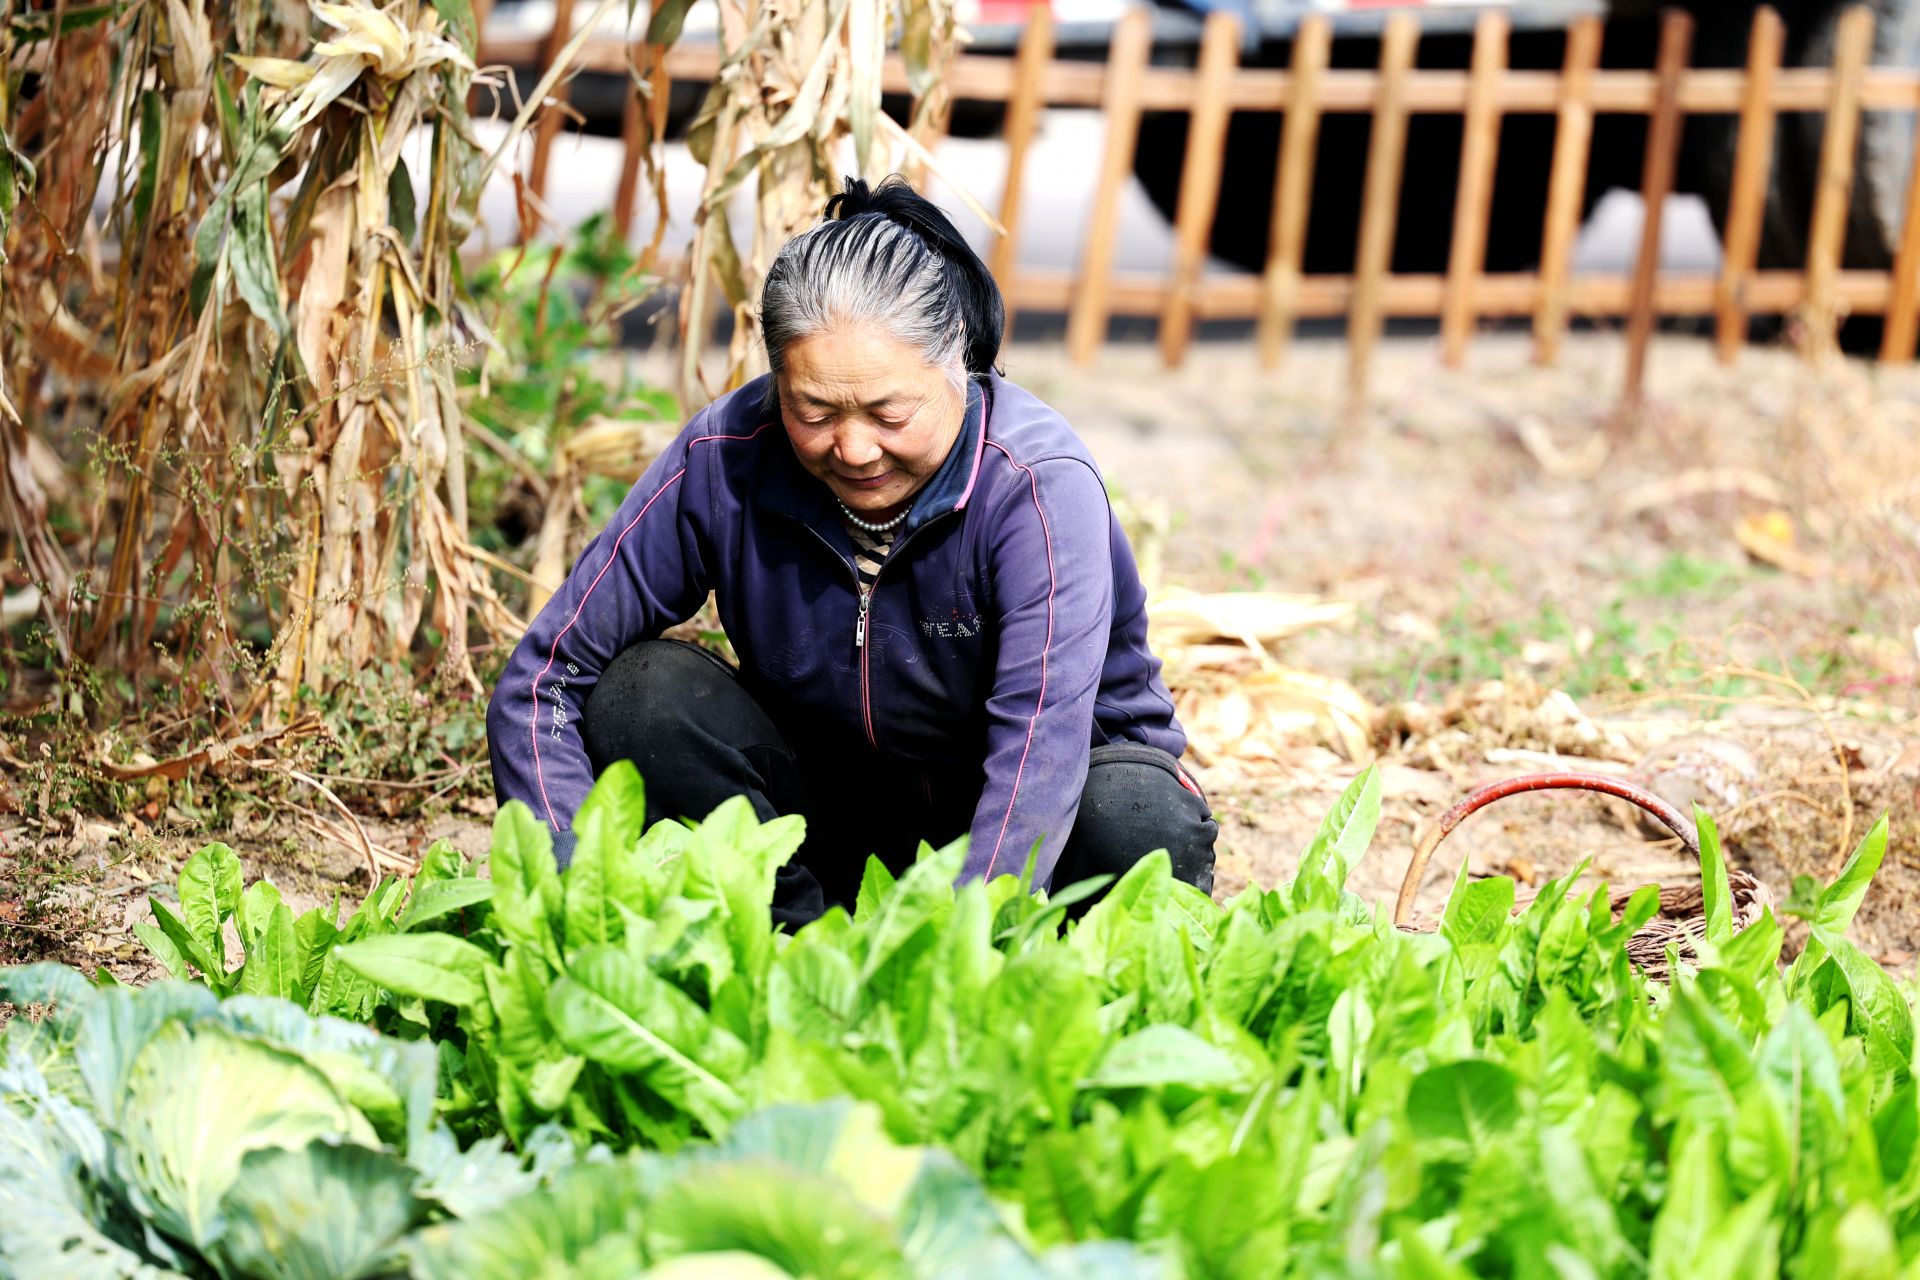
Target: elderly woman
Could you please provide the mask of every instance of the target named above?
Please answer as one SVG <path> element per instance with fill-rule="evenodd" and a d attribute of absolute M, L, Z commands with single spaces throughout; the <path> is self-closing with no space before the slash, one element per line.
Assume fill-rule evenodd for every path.
<path fill-rule="evenodd" d="M 708 405 L 648 469 L 516 646 L 488 707 L 488 732 L 497 796 L 525 801 L 552 829 L 563 866 L 572 849 L 571 819 L 598 771 L 631 758 L 647 783 L 648 818 L 702 817 L 728 797 L 745 794 L 762 817 L 798 812 L 808 820 L 806 841 L 777 884 L 776 917 L 791 926 L 853 899 L 869 853 L 898 872 L 919 844 L 970 836 L 962 879 L 1019 872 L 1036 847 L 1035 885 L 1054 886 L 1126 869 L 1148 851 L 1167 848 L 1179 878 L 1210 891 L 1216 826 L 1203 795 L 1177 762 L 1186 742 L 1147 639 L 1145 591 L 1091 455 L 1058 413 L 993 370 L 1005 316 L 992 276 L 939 209 L 893 178 L 874 189 L 850 180 L 821 223 L 785 244 L 766 278 L 760 315 L 771 373 Z M 711 591 L 741 666 L 658 635 L 693 614 Z"/>

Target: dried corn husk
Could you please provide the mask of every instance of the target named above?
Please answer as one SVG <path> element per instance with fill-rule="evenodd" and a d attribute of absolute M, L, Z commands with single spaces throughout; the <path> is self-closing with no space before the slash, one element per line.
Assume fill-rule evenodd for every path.
<path fill-rule="evenodd" d="M 1352 603 L 1315 596 L 1267 592 L 1202 593 L 1171 587 L 1149 601 L 1150 638 L 1156 647 L 1234 641 L 1264 656 L 1267 646 L 1310 628 L 1351 622 L 1356 609 Z"/>
<path fill-rule="evenodd" d="M 1207 767 L 1230 761 L 1272 764 L 1282 763 L 1290 747 L 1319 742 L 1352 761 L 1370 757 L 1369 735 L 1376 708 L 1347 682 L 1279 662 L 1271 646 L 1308 628 L 1348 622 L 1355 612 L 1351 603 L 1304 595 L 1261 592 L 1202 593 L 1172 588 L 1153 597 L 1148 606 L 1150 644 L 1164 662 L 1164 673 L 1196 759 Z"/>
<path fill-rule="evenodd" d="M 1275 666 L 1242 670 L 1184 667 L 1170 670 L 1169 679 L 1178 712 L 1196 757 L 1206 766 L 1228 759 L 1281 763 L 1289 745 L 1312 741 L 1329 747 L 1350 761 L 1370 758 L 1369 731 L 1374 708 L 1364 695 L 1342 680 L 1294 667 Z"/>
<path fill-rule="evenodd" d="M 661 450 L 671 443 L 677 432 L 676 424 L 658 420 L 617 419 L 598 417 L 589 421 L 571 434 L 561 446 L 560 453 L 565 465 L 582 476 L 597 475 L 634 482 Z"/>
<path fill-rule="evenodd" d="M 654 457 L 673 440 L 677 429 L 671 422 L 602 418 L 592 419 L 568 437 L 558 451 L 532 567 L 528 616 L 534 616 L 559 587 L 578 549 L 574 544 L 585 520 L 582 488 L 587 476 L 608 476 L 631 482 L 637 479 Z"/>

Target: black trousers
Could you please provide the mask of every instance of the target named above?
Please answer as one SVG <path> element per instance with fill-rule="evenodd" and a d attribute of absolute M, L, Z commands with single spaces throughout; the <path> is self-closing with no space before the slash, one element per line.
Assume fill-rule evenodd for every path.
<path fill-rule="evenodd" d="M 655 640 L 635 644 L 614 658 L 589 695 L 580 729 L 595 775 L 620 758 L 633 761 L 646 785 L 647 821 L 705 816 L 726 799 L 745 794 L 762 820 L 797 812 L 808 819 L 807 841 L 779 876 L 774 917 L 791 928 L 818 916 L 831 904 L 852 905 L 869 853 L 897 872 L 911 863 L 921 839 L 940 845 L 967 832 L 980 792 L 981 777 L 931 779 L 919 770 L 842 741 L 823 743 L 802 732 L 785 732 L 727 663 L 705 650 L 679 641 Z M 1217 827 L 1204 796 L 1186 786 L 1172 756 L 1154 747 L 1127 742 L 1094 747 L 1075 825 L 1048 886 L 1055 889 L 1099 874 L 1122 874 L 1148 852 L 1165 847 L 1177 877 L 1211 893 Z"/>

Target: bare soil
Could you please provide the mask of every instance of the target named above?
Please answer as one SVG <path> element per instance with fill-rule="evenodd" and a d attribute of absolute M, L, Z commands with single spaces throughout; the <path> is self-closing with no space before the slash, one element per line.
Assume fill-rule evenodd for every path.
<path fill-rule="evenodd" d="M 1903 968 L 1920 948 L 1920 692 L 1920 374 L 1838 361 L 1818 368 L 1783 350 L 1748 350 L 1733 370 L 1716 366 L 1704 342 L 1671 336 L 1656 343 L 1649 397 L 1628 417 L 1615 412 L 1622 346 L 1609 334 L 1575 339 L 1555 369 L 1532 366 L 1525 342 L 1498 334 L 1478 341 L 1465 371 L 1444 370 L 1431 341 L 1396 338 L 1378 351 L 1373 408 L 1357 416 L 1346 408 L 1344 345 L 1302 343 L 1282 372 L 1262 373 L 1248 344 L 1201 345 L 1172 373 L 1149 346 L 1109 346 L 1091 369 L 1073 368 L 1055 346 L 1017 346 L 1006 371 L 1062 411 L 1087 440 L 1137 527 L 1136 545 L 1151 576 L 1198 588 L 1322 592 L 1357 604 L 1355 623 L 1303 634 L 1284 648 L 1285 661 L 1350 680 L 1381 706 L 1411 701 L 1427 713 L 1389 715 L 1379 736 L 1386 804 L 1374 848 L 1350 885 L 1369 900 L 1388 902 L 1424 826 L 1477 783 L 1555 763 L 1556 733 L 1539 722 L 1544 690 L 1568 688 L 1594 740 L 1564 764 L 1620 772 L 1661 742 L 1701 733 L 1745 745 L 1757 770 L 1716 803 L 1733 857 L 1784 899 L 1796 874 L 1828 875 L 1880 811 L 1891 812 L 1893 845 L 1856 928 L 1869 951 Z M 141 979 L 152 971 L 130 929 L 198 844 L 224 838 L 255 875 L 270 876 L 297 909 L 366 891 L 364 855 L 273 814 L 240 830 L 211 832 L 172 815 L 39 815 L 23 794 L 22 813 L 0 816 L 0 961 L 55 956 Z M 1617 800 L 1557 793 L 1510 799 L 1468 821 L 1438 852 L 1418 905 L 1435 912 L 1459 863 L 1537 883 L 1590 858 L 1590 873 L 1622 885 L 1691 875 L 1677 844 L 1646 839 Z M 1276 744 L 1271 761 L 1215 760 L 1198 771 L 1222 821 L 1219 892 L 1282 880 L 1358 763 L 1306 740 Z M 408 819 L 362 819 L 375 844 L 416 852 L 443 835 L 476 858 L 485 854 L 492 802 L 471 796 Z"/>
<path fill-rule="evenodd" d="M 1483 336 L 1464 371 L 1443 368 L 1430 341 L 1391 341 L 1378 353 L 1371 410 L 1347 412 L 1343 347 L 1304 347 L 1280 373 L 1262 373 L 1244 347 L 1204 347 L 1169 375 L 1149 348 L 1108 348 L 1095 368 L 1075 370 L 1051 350 L 1015 350 L 1007 371 L 1067 414 L 1130 504 L 1165 508 L 1172 530 L 1156 549 L 1164 578 L 1196 587 L 1320 591 L 1361 604 L 1354 627 L 1303 634 L 1283 654 L 1290 662 L 1353 680 L 1377 700 L 1436 703 L 1477 676 L 1505 676 L 1505 688 L 1477 687 L 1496 708 L 1526 711 L 1530 685 L 1571 684 L 1608 745 L 1561 767 L 1620 767 L 1666 740 L 1703 733 L 1745 744 L 1759 767 L 1733 804 L 1709 802 L 1730 834 L 1729 853 L 1784 897 L 1796 874 L 1828 876 L 1882 810 L 1893 820 L 1890 854 L 1857 925 L 1863 943 L 1892 964 L 1908 963 L 1920 940 L 1920 739 L 1915 674 L 1920 662 L 1920 375 L 1837 361 L 1816 367 L 1786 349 L 1747 350 L 1733 369 L 1716 365 L 1706 342 L 1673 337 L 1656 343 L 1648 398 L 1629 416 L 1618 411 L 1622 344 L 1604 333 L 1573 341 L 1556 369 L 1535 367 L 1523 338 Z M 1590 857 L 1594 874 L 1620 885 L 1692 874 L 1678 843 L 1646 841 L 1619 800 L 1560 792 L 1508 799 L 1465 823 L 1438 852 L 1418 904 L 1436 911 L 1462 856 L 1475 874 L 1505 870 L 1536 883 Z M 1541 768 L 1539 728 L 1527 714 L 1478 714 L 1448 732 L 1384 742 L 1385 811 L 1372 852 L 1351 886 L 1374 901 L 1388 900 L 1426 823 L 1479 783 Z M 1358 764 L 1305 745 L 1268 770 L 1203 770 L 1222 818 L 1221 890 L 1281 880 Z M 1786 540 L 1744 547 L 1739 526 L 1768 521 Z"/>

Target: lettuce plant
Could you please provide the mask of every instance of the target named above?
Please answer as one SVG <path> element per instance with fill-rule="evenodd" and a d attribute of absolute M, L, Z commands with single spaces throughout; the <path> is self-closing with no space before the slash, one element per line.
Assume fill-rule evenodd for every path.
<path fill-rule="evenodd" d="M 272 883 L 262 880 L 242 890 L 242 868 L 230 846 L 216 842 L 202 847 L 185 862 L 178 881 L 178 912 L 158 897 L 148 897 L 153 922 L 136 924 L 133 930 L 172 978 L 198 981 L 219 996 L 243 994 L 287 998 L 311 1011 L 365 1022 L 373 1016 L 380 992 L 372 983 L 338 962 L 336 946 L 371 937 L 461 925 L 466 912 L 485 903 L 492 895 L 492 882 L 473 875 L 463 854 L 443 839 L 426 850 L 419 874 L 410 880 L 389 877 L 382 881 L 343 926 L 338 920 L 338 900 L 328 909 L 312 908 L 296 919 Z M 230 969 L 226 930 L 230 922 L 241 946 L 241 964 Z"/>
<path fill-rule="evenodd" d="M 581 811 L 575 864 L 559 874 L 544 829 L 523 806 L 505 805 L 495 825 L 490 898 L 431 928 L 336 940 L 327 955 L 371 988 L 375 1024 L 432 1046 L 438 1113 L 463 1140 L 529 1150 L 544 1133 L 633 1152 L 624 1172 L 569 1175 L 503 1248 L 530 1274 L 543 1256 L 584 1276 L 665 1261 L 654 1219 L 624 1209 L 653 1170 L 728 1148 L 766 1107 L 860 1103 L 892 1145 L 945 1150 L 1014 1219 L 1013 1239 L 1042 1262 L 1121 1240 L 1191 1277 L 1616 1277 L 1734 1275 L 1920 1277 L 1920 1103 L 1907 995 L 1845 936 L 1886 849 L 1886 820 L 1875 824 L 1833 885 L 1799 884 L 1781 910 L 1806 921 L 1809 942 L 1783 966 L 1784 929 L 1771 913 L 1736 934 L 1714 824 L 1700 814 L 1704 908 L 1694 957 L 1656 983 L 1635 968 L 1625 944 L 1658 907 L 1648 888 L 1616 916 L 1605 887 L 1570 893 L 1579 868 L 1518 908 L 1510 879 L 1457 880 L 1435 932 L 1406 933 L 1343 887 L 1378 819 L 1378 775 L 1363 773 L 1326 818 L 1292 882 L 1217 904 L 1173 879 L 1165 854 L 1149 853 L 1076 922 L 1063 919 L 1081 885 L 1049 899 L 1015 876 L 954 887 L 964 851 L 928 848 L 897 877 L 870 861 L 857 901 L 787 937 L 770 923 L 774 873 L 801 840 L 796 819 L 761 824 L 740 800 L 696 826 L 642 826 L 645 793 L 630 769 L 611 769 Z M 820 1255 L 776 1249 L 780 1233 L 745 1206 L 822 1225 L 839 1221 L 826 1193 L 799 1203 L 743 1184 L 698 1210 L 714 1233 L 682 1235 L 685 1274 L 747 1274 L 741 1251 L 791 1274 L 891 1274 L 892 1256 L 837 1272 Z M 481 1226 L 439 1224 L 419 1229 L 462 1267 Z"/>

